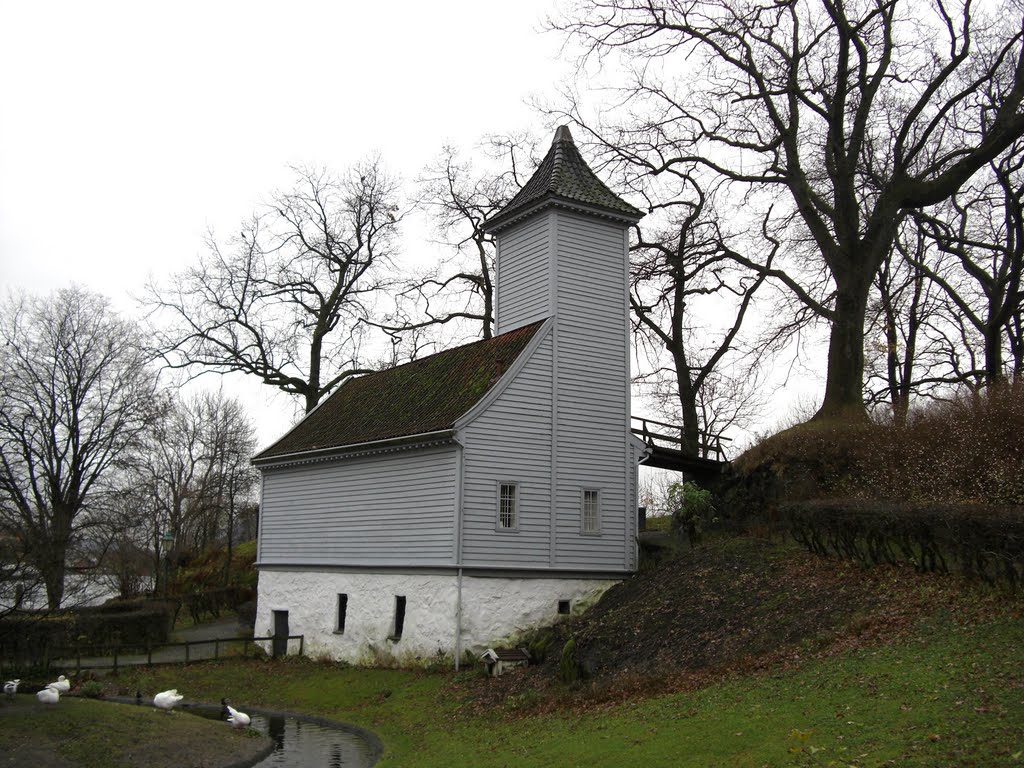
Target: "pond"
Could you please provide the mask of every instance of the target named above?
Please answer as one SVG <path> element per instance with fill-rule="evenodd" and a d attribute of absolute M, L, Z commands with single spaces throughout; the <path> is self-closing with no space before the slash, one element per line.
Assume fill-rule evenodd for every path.
<path fill-rule="evenodd" d="M 249 708 L 243 708 L 251 717 L 250 728 L 270 736 L 274 742 L 274 748 L 270 755 L 255 764 L 256 768 L 369 768 L 377 762 L 383 750 L 382 743 L 374 734 L 354 726 L 291 713 L 277 713 Z M 178 710 L 217 720 L 223 719 L 221 706 L 191 705 L 182 707 Z"/>

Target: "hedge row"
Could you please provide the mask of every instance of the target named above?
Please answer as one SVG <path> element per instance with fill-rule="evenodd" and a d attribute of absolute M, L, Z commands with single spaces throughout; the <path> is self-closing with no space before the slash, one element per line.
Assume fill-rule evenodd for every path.
<path fill-rule="evenodd" d="M 1014 590 L 1024 582 L 1024 507 L 955 504 L 903 505 L 857 500 L 833 499 L 782 504 L 780 511 L 794 539 L 814 553 L 854 559 L 865 565 L 911 562 L 920 571 L 958 572 L 978 578 L 990 584 L 1002 583 Z"/>
<path fill-rule="evenodd" d="M 39 613 L 12 614 L 0 620 L 0 650 L 5 660 L 15 660 L 25 663 L 38 663 L 55 654 L 81 648 L 90 654 L 103 655 L 117 648 L 131 647 L 140 649 L 159 645 L 167 640 L 179 607 L 177 601 L 134 600 L 130 601 L 113 601 L 95 608 L 79 609 L 51 614 Z"/>

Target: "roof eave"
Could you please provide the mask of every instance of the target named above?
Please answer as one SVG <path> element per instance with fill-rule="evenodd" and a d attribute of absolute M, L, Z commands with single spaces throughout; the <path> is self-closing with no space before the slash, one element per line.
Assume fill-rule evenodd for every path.
<path fill-rule="evenodd" d="M 446 443 L 454 439 L 455 431 L 453 428 L 384 439 L 289 453 L 265 457 L 254 457 L 250 463 L 257 468 L 264 469 L 279 465 L 303 463 L 327 460 L 357 454 L 379 453 Z"/>
<path fill-rule="evenodd" d="M 632 213 L 587 204 L 568 198 L 550 195 L 513 210 L 500 212 L 492 219 L 484 223 L 482 228 L 485 233 L 491 234 L 507 228 L 549 207 L 555 207 L 614 221 L 627 226 L 635 223 L 646 215 L 637 209 Z"/>
<path fill-rule="evenodd" d="M 325 396 L 321 398 L 314 408 L 307 412 L 283 434 L 267 446 L 253 456 L 250 462 L 254 465 L 263 460 L 263 455 L 283 441 L 315 414 L 330 398 L 344 386 L 356 378 L 351 376 L 346 378 L 333 389 Z"/>

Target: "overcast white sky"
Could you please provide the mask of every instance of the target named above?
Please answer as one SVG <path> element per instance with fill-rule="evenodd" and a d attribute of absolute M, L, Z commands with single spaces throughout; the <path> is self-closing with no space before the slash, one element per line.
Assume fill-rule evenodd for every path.
<path fill-rule="evenodd" d="M 559 36 L 539 33 L 542 19 L 554 10 L 553 0 L 397 2 L 179 2 L 171 4 L 128 2 L 33 2 L 0 0 L 0 286 L 44 294 L 73 282 L 108 295 L 120 311 L 135 312 L 133 300 L 150 273 L 159 278 L 181 268 L 200 253 L 207 228 L 230 234 L 264 196 L 290 181 L 289 164 L 314 164 L 340 170 L 376 151 L 391 170 L 410 180 L 449 142 L 470 148 L 483 133 L 546 127 L 525 101 L 532 94 L 547 94 L 569 70 L 558 57 Z M 286 402 L 277 398 L 254 411 L 262 443 L 276 436 L 291 414 Z"/>
<path fill-rule="evenodd" d="M 41 295 L 74 282 L 107 295 L 126 315 L 138 312 L 134 299 L 150 275 L 160 280 L 198 257 L 208 228 L 226 238 L 268 194 L 292 180 L 288 165 L 305 164 L 340 170 L 377 151 L 390 170 L 411 181 L 448 141 L 470 150 L 484 133 L 551 128 L 526 102 L 530 96 L 547 96 L 574 71 L 560 53 L 561 35 L 540 32 L 543 18 L 555 12 L 557 0 L 451 0 L 360 3 L 306 0 L 284 3 L 241 1 L 154 3 L 0 0 L 0 290 L 21 289 Z M 279 437 L 297 414 L 295 402 L 266 387 L 234 377 L 223 380 L 227 391 L 242 397 L 257 427 L 261 446 Z M 408 259 L 437 257 L 415 226 L 406 228 L 405 252 Z M 203 377 L 204 384 L 217 386 L 218 377 Z"/>

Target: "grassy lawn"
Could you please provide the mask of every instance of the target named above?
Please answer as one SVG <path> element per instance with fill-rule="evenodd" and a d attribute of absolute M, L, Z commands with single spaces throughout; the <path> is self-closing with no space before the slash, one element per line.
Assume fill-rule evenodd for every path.
<path fill-rule="evenodd" d="M 380 766 L 587 766 L 858 766 L 966 766 L 1024 765 L 1024 621 L 1008 617 L 966 626 L 950 615 L 939 615 L 896 645 L 857 650 L 823 659 L 793 660 L 786 669 L 766 674 L 740 675 L 694 690 L 533 715 L 529 699 L 498 712 L 466 710 L 455 675 L 381 670 L 360 670 L 302 660 L 278 662 L 240 661 L 124 673 L 113 683 L 126 691 L 179 687 L 191 700 L 216 701 L 223 695 L 241 703 L 322 715 L 366 727 L 381 735 L 387 750 Z"/>
<path fill-rule="evenodd" d="M 271 746 L 270 740 L 253 732 L 231 729 L 220 723 L 180 713 L 165 713 L 148 706 L 138 708 L 86 699 L 65 698 L 54 707 L 40 705 L 32 695 L 18 695 L 14 701 L 4 701 L 0 708 L 0 761 L 3 765 L 42 766 L 49 768 L 183 768 L 214 766 L 251 760 Z"/>

